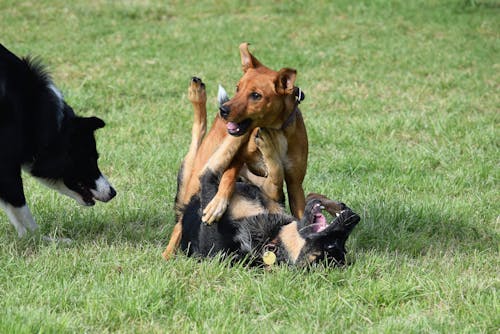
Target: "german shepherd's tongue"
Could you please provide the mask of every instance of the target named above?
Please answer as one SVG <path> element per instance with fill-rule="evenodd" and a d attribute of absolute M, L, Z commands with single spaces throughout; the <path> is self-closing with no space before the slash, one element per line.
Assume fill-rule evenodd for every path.
<path fill-rule="evenodd" d="M 312 224 L 312 228 L 315 233 L 316 233 L 320 232 L 326 228 L 328 224 L 327 223 L 325 216 L 321 213 L 316 213 L 315 216 L 314 223 Z"/>

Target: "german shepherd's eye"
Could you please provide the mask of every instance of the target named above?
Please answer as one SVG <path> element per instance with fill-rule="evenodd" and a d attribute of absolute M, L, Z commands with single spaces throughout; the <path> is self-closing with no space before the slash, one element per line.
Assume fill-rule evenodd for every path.
<path fill-rule="evenodd" d="M 262 97 L 262 95 L 256 92 L 252 92 L 249 96 L 251 99 L 256 100 L 256 101 L 261 99 Z"/>

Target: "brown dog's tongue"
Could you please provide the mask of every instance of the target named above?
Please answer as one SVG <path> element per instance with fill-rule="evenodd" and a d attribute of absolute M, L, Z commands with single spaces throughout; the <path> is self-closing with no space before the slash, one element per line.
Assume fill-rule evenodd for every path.
<path fill-rule="evenodd" d="M 227 130 L 229 131 L 233 131 L 233 132 L 238 130 L 239 127 L 237 123 L 232 122 L 228 122 L 227 125 Z"/>

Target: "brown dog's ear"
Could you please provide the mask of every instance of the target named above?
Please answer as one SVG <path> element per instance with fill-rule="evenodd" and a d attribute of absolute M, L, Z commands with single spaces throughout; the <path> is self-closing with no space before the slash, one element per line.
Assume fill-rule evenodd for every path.
<path fill-rule="evenodd" d="M 278 72 L 278 76 L 276 84 L 276 93 L 284 95 L 288 95 L 293 93 L 294 85 L 297 73 L 296 70 L 288 68 L 283 68 Z"/>
<path fill-rule="evenodd" d="M 250 53 L 248 49 L 249 43 L 244 43 L 240 44 L 239 48 L 240 52 L 242 67 L 243 72 L 245 72 L 250 68 L 256 68 L 262 66 L 262 64 Z"/>

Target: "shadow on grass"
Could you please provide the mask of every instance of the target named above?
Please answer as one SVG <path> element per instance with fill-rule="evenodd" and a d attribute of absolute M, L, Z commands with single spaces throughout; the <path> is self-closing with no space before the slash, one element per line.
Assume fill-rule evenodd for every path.
<path fill-rule="evenodd" d="M 487 221 L 477 212 L 468 215 L 453 209 L 440 210 L 437 203 L 435 207 L 425 207 L 415 204 L 382 202 L 372 203 L 358 211 L 361 216 L 361 221 L 352 234 L 348 243 L 349 249 L 391 251 L 398 252 L 417 257 L 424 255 L 431 250 L 468 252 L 472 250 L 484 251 L 497 249 L 500 237 L 492 221 Z M 126 244 L 133 245 L 152 245 L 158 248 L 160 254 L 167 245 L 174 222 L 173 214 L 166 214 L 164 218 L 145 211 L 136 212 L 132 215 L 125 215 L 116 220 L 110 220 L 106 217 L 84 216 L 76 221 L 65 222 L 62 226 L 41 225 L 41 235 L 57 238 L 69 238 L 74 241 L 70 244 L 61 243 L 58 247 L 72 248 L 91 243 L 114 245 Z M 3 239 L 7 243 L 10 238 L 12 250 L 19 255 L 31 255 L 46 244 L 39 235 L 16 240 L 13 232 L 4 234 Z M 354 204 L 352 207 L 361 207 Z"/>
<path fill-rule="evenodd" d="M 41 223 L 39 232 L 19 239 L 15 231 L 9 223 L 1 227 L 4 232 L 0 238 L 4 244 L 9 245 L 8 252 L 21 256 L 29 256 L 34 255 L 44 248 L 50 245 L 60 248 L 70 249 L 90 244 L 107 245 L 149 245 L 157 246 L 160 254 L 167 243 L 174 224 L 173 215 L 165 215 L 165 219 L 159 218 L 150 212 L 135 212 L 129 215 L 125 215 L 117 219 L 110 219 L 106 216 L 100 217 L 93 215 L 83 215 L 76 218 L 65 220 L 57 212 L 44 217 L 44 221 L 63 222 L 59 223 Z M 55 240 L 48 242 L 47 237 Z M 62 239 L 70 239 L 70 242 L 66 242 Z"/>
<path fill-rule="evenodd" d="M 487 221 L 477 212 L 469 216 L 464 212 L 440 210 L 436 207 L 409 206 L 399 203 L 372 203 L 361 211 L 361 221 L 352 235 L 351 247 L 366 250 L 372 249 L 402 252 L 411 256 L 425 255 L 429 250 L 436 249 L 466 252 L 473 250 L 497 250 L 500 238 L 491 221 Z"/>

